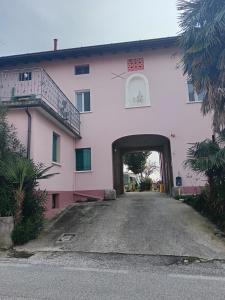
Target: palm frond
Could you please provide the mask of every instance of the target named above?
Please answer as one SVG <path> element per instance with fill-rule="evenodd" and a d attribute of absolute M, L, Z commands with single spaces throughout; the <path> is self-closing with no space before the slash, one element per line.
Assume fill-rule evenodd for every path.
<path fill-rule="evenodd" d="M 218 132 L 225 127 L 225 96 L 218 92 L 225 87 L 225 52 L 224 48 L 225 32 L 225 0 L 178 0 L 178 9 L 180 12 L 180 18 L 181 33 L 178 41 L 182 54 L 182 62 L 184 74 L 186 74 L 192 81 L 197 92 L 205 90 L 205 98 L 202 104 L 202 110 L 203 114 L 213 113 L 213 126 L 215 131 Z"/>

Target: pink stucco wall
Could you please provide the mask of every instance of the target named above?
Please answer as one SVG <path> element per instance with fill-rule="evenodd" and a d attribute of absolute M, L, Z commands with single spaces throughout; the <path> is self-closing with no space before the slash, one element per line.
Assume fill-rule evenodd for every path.
<path fill-rule="evenodd" d="M 72 203 L 73 203 L 74 198 L 73 197 L 73 192 L 69 191 L 58 191 L 59 193 L 59 200 L 56 208 L 52 208 L 52 194 L 56 193 L 55 189 L 54 191 L 48 191 L 48 197 L 46 205 L 46 212 L 45 214 L 46 218 L 51 218 L 55 216 L 60 213 L 63 209 Z"/>
<path fill-rule="evenodd" d="M 210 117 L 203 117 L 200 111 L 201 103 L 188 103 L 188 92 L 186 80 L 181 71 L 177 66 L 179 59 L 176 49 L 161 49 L 126 54 L 105 55 L 101 57 L 94 57 L 50 62 L 41 64 L 59 85 L 70 99 L 74 102 L 76 90 L 91 89 L 91 113 L 81 114 L 81 129 L 82 139 L 76 143 L 76 147 L 92 147 L 92 172 L 76 173 L 75 184 L 77 190 L 112 188 L 113 181 L 112 176 L 112 163 L 111 146 L 113 141 L 124 136 L 136 134 L 160 134 L 170 138 L 171 146 L 174 181 L 176 176 L 180 175 L 183 179 L 183 185 L 189 186 L 194 185 L 205 185 L 204 181 L 182 167 L 185 159 L 188 143 L 211 137 Z M 144 57 L 145 67 L 143 71 L 138 71 L 147 77 L 149 82 L 151 107 L 125 108 L 125 85 L 126 79 L 135 72 L 127 72 L 127 58 Z M 74 76 L 74 64 L 90 63 L 90 75 Z M 120 74 L 125 72 L 122 78 L 111 79 L 115 76 L 111 73 Z M 171 138 L 171 133 L 176 136 Z"/>
<path fill-rule="evenodd" d="M 39 185 L 39 189 L 46 190 L 49 192 L 46 208 L 47 206 L 46 217 L 52 217 L 74 200 L 73 192 L 75 188 L 74 159 L 75 140 L 73 136 L 65 132 L 57 122 L 53 122 L 45 115 L 36 109 L 29 109 L 32 117 L 31 138 L 31 157 L 35 163 L 42 163 L 47 167 L 52 165 L 53 167 L 49 171 L 49 173 L 60 173 L 46 180 L 40 180 Z M 18 136 L 22 143 L 26 146 L 27 144 L 27 117 L 25 110 L 19 109 L 8 111 L 8 121 L 14 124 L 17 130 Z M 52 162 L 52 136 L 53 132 L 57 133 L 60 137 L 60 164 L 56 164 Z M 58 207 L 52 210 L 52 193 L 60 194 L 59 195 Z"/>
<path fill-rule="evenodd" d="M 27 115 L 24 109 L 18 109 L 16 110 L 10 110 L 8 114 L 7 115 L 7 119 L 9 123 L 9 124 L 13 124 L 17 133 L 18 136 L 21 142 L 24 146 L 26 149 L 27 143 L 27 123 L 28 123 L 27 119 Z M 31 144 L 31 156 L 33 152 L 33 147 Z"/>
<path fill-rule="evenodd" d="M 30 109 L 32 120 L 31 154 L 31 158 L 37 163 L 43 163 L 47 167 L 52 165 L 52 169 L 48 173 L 59 173 L 50 179 L 42 180 L 40 182 L 40 188 L 52 191 L 74 191 L 74 158 L 75 140 L 73 136 L 68 134 L 60 128 L 57 124 L 52 122 L 36 109 Z M 8 114 L 8 119 L 17 129 L 18 135 L 23 144 L 26 146 L 27 138 L 27 116 L 24 110 L 17 109 L 15 110 L 10 110 Z M 60 137 L 60 163 L 58 164 L 52 162 L 52 138 L 53 132 L 57 133 Z"/>
<path fill-rule="evenodd" d="M 211 137 L 210 117 L 203 117 L 200 111 L 200 103 L 188 103 L 188 92 L 186 79 L 182 74 L 182 70 L 176 67 L 180 57 L 173 53 L 177 53 L 177 49 L 166 48 L 168 49 L 149 50 L 137 52 L 111 54 L 75 59 L 54 60 L 49 62 L 42 62 L 31 66 L 40 66 L 44 68 L 74 104 L 76 90 L 90 89 L 91 95 L 91 112 L 81 114 L 81 131 L 82 139 L 76 141 L 76 148 L 91 147 L 92 151 L 92 172 L 74 172 L 74 140 L 57 128 L 47 119 L 38 113 L 34 113 L 34 121 L 36 125 L 33 130 L 33 156 L 37 161 L 41 161 L 47 164 L 51 161 L 51 134 L 53 129 L 59 132 L 62 137 L 62 167 L 55 166 L 53 170 L 59 170 L 61 174 L 50 180 L 41 184 L 41 187 L 51 190 L 61 190 L 65 191 L 74 190 L 96 190 L 109 189 L 113 187 L 112 159 L 112 142 L 121 137 L 136 134 L 158 134 L 168 137 L 171 143 L 172 161 L 174 180 L 177 175 L 182 176 L 184 186 L 201 185 L 205 184 L 204 180 L 182 167 L 185 159 L 188 143 L 202 140 Z M 125 88 L 126 80 L 133 72 L 127 72 L 127 58 L 144 57 L 145 69 L 137 72 L 143 74 L 149 79 L 151 107 L 125 108 Z M 74 76 L 74 68 L 75 64 L 90 64 L 90 75 Z M 114 74 L 123 74 L 124 79 L 118 78 L 113 79 Z"/>
<path fill-rule="evenodd" d="M 73 136 L 68 134 L 51 121 L 36 110 L 32 114 L 33 125 L 32 127 L 33 149 L 33 159 L 37 162 L 41 162 L 48 166 L 52 164 L 53 166 L 50 172 L 55 173 L 55 172 L 60 173 L 49 179 L 40 181 L 40 185 L 41 189 L 45 189 L 53 191 L 74 191 L 74 158 L 75 140 Z M 52 163 L 52 138 L 53 132 L 57 133 L 60 137 L 60 163 L 58 164 Z"/>

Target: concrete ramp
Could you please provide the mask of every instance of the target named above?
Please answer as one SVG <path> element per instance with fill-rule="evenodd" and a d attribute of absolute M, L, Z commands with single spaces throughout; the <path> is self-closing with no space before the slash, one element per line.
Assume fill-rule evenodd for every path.
<path fill-rule="evenodd" d="M 215 227 L 206 219 L 200 215 L 189 206 L 183 203 L 169 197 L 164 194 L 142 192 L 144 193 L 129 193 L 113 201 L 75 204 L 63 215 L 58 219 L 48 232 L 46 232 L 37 240 L 29 243 L 22 248 L 30 251 L 49 250 L 72 251 L 89 252 L 139 254 L 189 256 L 207 258 L 225 258 L 225 242 L 215 235 Z"/>

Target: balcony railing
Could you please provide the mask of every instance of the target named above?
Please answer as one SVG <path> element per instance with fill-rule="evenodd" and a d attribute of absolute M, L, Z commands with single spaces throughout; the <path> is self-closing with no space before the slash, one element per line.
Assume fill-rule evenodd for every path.
<path fill-rule="evenodd" d="M 0 72 L 0 101 L 6 101 L 17 102 L 28 99 L 32 104 L 32 101 L 41 100 L 59 116 L 62 118 L 63 122 L 71 127 L 79 136 L 80 132 L 80 113 L 52 79 L 46 72 L 46 71 L 40 68 L 31 69 L 17 70 L 12 70 L 4 71 Z"/>

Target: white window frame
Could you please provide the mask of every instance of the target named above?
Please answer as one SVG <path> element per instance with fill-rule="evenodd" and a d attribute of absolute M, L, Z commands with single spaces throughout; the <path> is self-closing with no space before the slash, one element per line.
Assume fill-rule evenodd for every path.
<path fill-rule="evenodd" d="M 84 148 L 76 148 L 75 151 L 75 168 L 74 172 L 79 173 L 91 173 L 93 172 L 92 167 L 92 148 L 90 147 L 86 147 Z M 89 149 L 90 151 L 90 169 L 82 170 L 77 170 L 77 166 L 76 155 L 76 151 L 79 150 L 86 150 L 84 149 Z"/>
<path fill-rule="evenodd" d="M 75 106 L 78 110 L 77 95 L 78 93 L 82 93 L 82 111 L 79 112 L 82 113 L 90 113 L 91 111 L 91 94 L 89 89 L 85 89 L 87 90 L 79 90 L 75 91 Z M 89 111 L 85 111 L 84 108 L 84 94 L 85 92 L 89 92 L 90 96 L 90 109 Z"/>
<path fill-rule="evenodd" d="M 194 86 L 190 81 L 187 82 L 188 96 L 188 102 L 187 102 L 188 104 L 195 103 L 202 103 L 203 101 L 204 100 L 199 100 L 199 94 L 195 91 Z M 190 96 L 189 96 L 190 94 L 189 89 L 189 85 L 192 85 L 193 87 L 194 97 L 194 101 L 190 101 Z"/>
<path fill-rule="evenodd" d="M 75 65 L 74 70 L 74 74 L 75 76 L 88 75 L 90 74 L 90 64 L 78 64 L 80 65 Z M 88 65 L 88 72 L 87 73 L 83 73 L 77 74 L 76 72 L 76 68 L 83 67 L 87 67 Z"/>
<path fill-rule="evenodd" d="M 52 158 L 52 164 L 57 165 L 59 165 L 60 167 L 61 163 L 61 136 L 57 133 L 54 131 L 53 132 L 52 139 L 54 135 L 55 135 L 57 139 L 56 140 L 56 161 L 53 160 L 53 155 Z"/>

